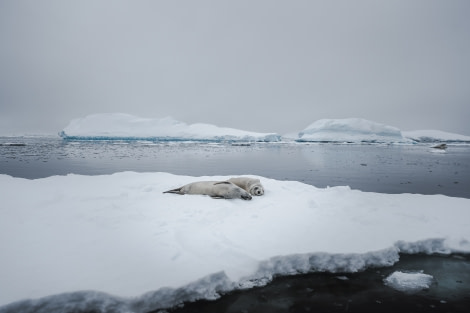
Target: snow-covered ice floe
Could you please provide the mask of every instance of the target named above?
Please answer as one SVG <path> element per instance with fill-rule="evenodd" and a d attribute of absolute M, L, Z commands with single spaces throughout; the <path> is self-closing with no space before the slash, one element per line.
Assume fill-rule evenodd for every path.
<path fill-rule="evenodd" d="M 417 130 L 413 131 L 402 131 L 403 136 L 418 142 L 461 142 L 470 143 L 470 136 L 468 136 L 452 133 L 436 130 Z"/>
<path fill-rule="evenodd" d="M 252 132 L 230 128 L 220 127 L 209 124 L 198 123 L 189 125 L 169 117 L 157 119 L 143 118 L 121 113 L 112 113 L 108 114 L 98 114 L 90 115 L 84 118 L 74 119 L 58 134 L 65 139 L 74 140 L 142 140 L 165 141 L 250 141 L 273 142 L 280 141 L 281 136 L 275 133 L 260 133 Z"/>
<path fill-rule="evenodd" d="M 428 289 L 433 281 L 433 277 L 430 275 L 422 273 L 422 271 L 416 272 L 406 272 L 396 271 L 391 274 L 384 280 L 385 284 L 397 290 L 407 293 L 413 293 L 424 289 Z"/>
<path fill-rule="evenodd" d="M 174 306 L 186 301 L 217 298 L 223 292 L 267 284 L 274 276 L 313 272 L 347 273 L 360 271 L 370 267 L 390 266 L 399 260 L 399 253 L 470 253 L 470 199 L 433 195 L 367 193 L 345 187 L 320 188 L 293 181 L 281 181 L 260 177 L 266 194 L 250 201 L 213 199 L 207 196 L 163 194 L 166 190 L 199 180 L 225 180 L 230 176 L 193 177 L 159 173 L 122 172 L 111 175 L 93 176 L 69 175 L 30 180 L 0 175 L 2 198 L 0 208 L 0 312 L 51 312 L 65 307 L 82 311 L 143 312 Z"/>
<path fill-rule="evenodd" d="M 394 127 L 359 118 L 349 118 L 345 119 L 324 119 L 318 120 L 307 127 L 303 131 L 299 132 L 297 141 L 302 142 L 338 142 L 359 143 L 363 142 L 378 143 L 413 143 L 413 140 L 403 137 L 400 130 Z"/>

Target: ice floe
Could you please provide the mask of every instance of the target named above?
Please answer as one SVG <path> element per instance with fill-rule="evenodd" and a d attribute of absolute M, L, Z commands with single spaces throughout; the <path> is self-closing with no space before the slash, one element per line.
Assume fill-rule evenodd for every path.
<path fill-rule="evenodd" d="M 249 201 L 213 199 L 207 196 L 162 194 L 167 190 L 198 180 L 224 180 L 232 176 L 191 177 L 160 173 L 121 172 L 116 174 L 96 176 L 70 175 L 31 180 L 0 175 L 2 198 L 0 209 L 0 278 L 0 312 L 50 312 L 65 307 L 90 311 L 107 309 L 114 312 L 146 312 L 198 299 L 216 299 L 221 293 L 240 288 L 248 288 L 268 283 L 274 276 L 313 272 L 343 273 L 360 271 L 370 267 L 389 266 L 398 261 L 400 253 L 470 253 L 470 199 L 448 197 L 443 195 L 385 194 L 363 192 L 345 187 L 320 188 L 293 181 L 280 181 L 256 176 L 265 187 L 265 195 Z"/>
<path fill-rule="evenodd" d="M 452 133 L 436 130 L 416 130 L 414 131 L 402 131 L 402 133 L 405 137 L 409 138 L 418 142 L 470 142 L 470 136 L 468 136 Z"/>
<path fill-rule="evenodd" d="M 422 271 L 418 272 L 406 272 L 396 271 L 391 274 L 384 280 L 385 284 L 397 290 L 408 293 L 412 293 L 420 291 L 424 289 L 428 289 L 433 281 L 433 277 L 430 275 L 422 273 Z"/>

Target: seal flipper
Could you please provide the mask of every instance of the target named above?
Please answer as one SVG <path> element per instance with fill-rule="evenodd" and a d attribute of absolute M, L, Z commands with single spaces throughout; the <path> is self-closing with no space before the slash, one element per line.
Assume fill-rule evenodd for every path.
<path fill-rule="evenodd" d="M 182 187 L 178 188 L 175 188 L 177 189 L 169 190 L 162 193 L 171 193 L 183 195 L 184 193 L 182 191 Z"/>
<path fill-rule="evenodd" d="M 233 184 L 231 182 L 227 181 L 222 181 L 214 183 L 214 185 L 221 184 Z"/>
<path fill-rule="evenodd" d="M 241 195 L 241 198 L 244 200 L 252 200 L 252 199 L 251 195 L 247 194 L 249 195 Z"/>

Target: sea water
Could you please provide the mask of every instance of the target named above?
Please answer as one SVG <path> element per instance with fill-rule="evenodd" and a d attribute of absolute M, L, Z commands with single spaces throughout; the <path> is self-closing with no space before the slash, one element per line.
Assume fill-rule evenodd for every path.
<path fill-rule="evenodd" d="M 167 172 L 184 175 L 197 176 L 253 174 L 280 180 L 294 180 L 320 187 L 347 185 L 354 189 L 371 192 L 396 193 L 443 194 L 449 196 L 470 198 L 470 145 L 460 144 L 449 144 L 446 150 L 433 149 L 431 144 L 397 145 L 373 144 L 315 144 L 290 142 L 278 143 L 226 143 L 127 141 L 69 141 L 54 137 L 0 137 L 0 173 L 31 179 L 65 174 L 99 175 L 125 171 L 148 172 Z M 230 293 L 215 301 L 200 301 L 185 304 L 183 308 L 172 308 L 172 312 L 305 312 L 311 311 L 350 312 L 378 311 L 449 312 L 465 312 L 470 306 L 470 259 L 468 255 L 435 256 L 417 255 L 402 255 L 399 262 L 391 267 L 376 269 L 372 268 L 360 273 L 350 274 L 338 274 L 318 273 L 288 277 L 278 277 L 265 287 Z M 413 294 L 404 294 L 383 284 L 386 276 L 395 271 L 411 271 L 422 270 L 434 277 L 434 283 L 429 289 Z"/>
<path fill-rule="evenodd" d="M 442 194 L 452 196 L 470 198 L 470 145 L 457 144 L 453 145 L 449 144 L 446 150 L 433 149 L 430 144 L 400 145 L 372 144 L 333 144 L 285 143 L 249 143 L 245 144 L 223 143 L 130 141 L 67 141 L 57 137 L 43 138 L 0 138 L 0 173 L 23 178 L 33 179 L 55 175 L 65 175 L 70 173 L 88 175 L 109 174 L 124 171 L 149 172 L 167 172 L 175 174 L 194 176 L 229 175 L 253 174 L 275 179 L 300 181 L 321 188 L 329 186 L 347 186 L 364 191 L 390 193 Z"/>

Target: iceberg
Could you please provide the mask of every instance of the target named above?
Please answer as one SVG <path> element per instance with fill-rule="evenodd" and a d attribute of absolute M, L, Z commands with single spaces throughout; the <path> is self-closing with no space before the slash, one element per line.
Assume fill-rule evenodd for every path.
<path fill-rule="evenodd" d="M 205 180 L 227 180 L 230 176 L 191 177 L 162 173 L 121 172 L 110 175 L 87 176 L 81 175 L 54 176 L 32 180 L 0 175 L 2 202 L 0 209 L 0 291 L 0 312 L 60 312 L 66 307 L 68 311 L 125 312 L 146 312 L 173 307 L 187 301 L 214 299 L 229 291 L 267 284 L 274 276 L 313 272 L 350 273 L 378 266 L 390 266 L 399 260 L 399 253 L 470 253 L 470 199 L 434 195 L 369 193 L 353 190 L 346 186 L 320 188 L 294 181 L 282 181 L 251 175 L 246 176 L 260 179 L 266 194 L 248 201 L 213 199 L 207 196 L 163 194 L 162 192 L 191 182 Z"/>
<path fill-rule="evenodd" d="M 378 143 L 412 143 L 413 141 L 403 137 L 400 130 L 394 127 L 359 118 L 349 118 L 345 119 L 324 119 L 318 120 L 313 123 L 300 132 L 299 132 L 297 141 L 302 142 L 338 142 L 359 143 L 363 142 Z"/>
<path fill-rule="evenodd" d="M 415 130 L 413 131 L 403 131 L 402 133 L 404 137 L 411 139 L 418 142 L 432 143 L 433 142 L 459 142 L 470 143 L 470 136 L 468 136 L 436 130 Z"/>
<path fill-rule="evenodd" d="M 132 115 L 120 113 L 111 113 L 107 114 L 95 114 L 82 118 L 72 120 L 59 134 L 62 138 L 70 140 L 142 140 L 165 141 L 250 141 L 271 142 L 280 141 L 281 136 L 275 133 L 260 133 L 252 132 L 230 128 L 220 127 L 209 124 L 198 123 L 189 125 L 183 122 L 178 121 L 170 117 L 156 119 L 137 117 Z"/>

